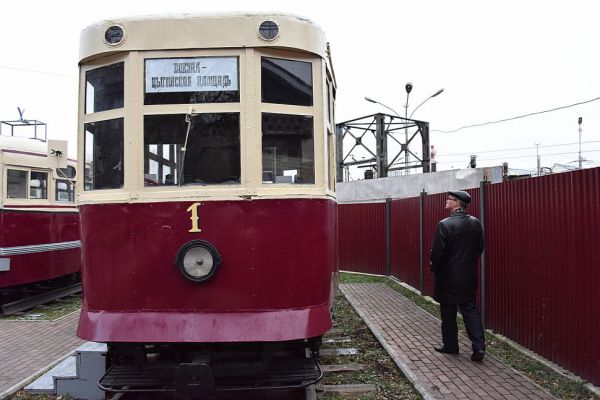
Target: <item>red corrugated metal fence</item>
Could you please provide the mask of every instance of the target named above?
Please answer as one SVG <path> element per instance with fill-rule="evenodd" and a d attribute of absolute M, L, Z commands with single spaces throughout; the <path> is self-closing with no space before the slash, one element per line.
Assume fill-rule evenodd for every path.
<path fill-rule="evenodd" d="M 376 274 L 386 274 L 385 229 L 385 203 L 361 203 L 357 204 L 343 204 L 338 205 L 339 249 L 339 257 L 340 267 L 346 271 L 361 272 Z"/>
<path fill-rule="evenodd" d="M 419 251 L 419 208 L 420 198 L 410 198 L 392 201 L 391 210 L 391 269 L 392 275 L 416 288 L 420 288 Z"/>
<path fill-rule="evenodd" d="M 600 169 L 593 169 L 505 183 L 487 187 L 487 297 L 488 311 L 487 326 L 596 384 L 600 384 L 600 286 Z"/>
<path fill-rule="evenodd" d="M 485 186 L 486 264 L 486 326 L 527 347 L 595 384 L 600 384 L 600 303 L 600 168 L 579 171 Z M 429 271 L 429 250 L 437 222 L 448 215 L 444 207 L 447 193 L 423 196 L 423 238 L 420 237 L 420 198 L 392 200 L 390 213 L 391 245 L 391 274 L 420 290 L 420 257 L 423 256 L 423 294 L 432 295 L 434 279 Z M 386 274 L 385 203 L 339 204 L 340 250 L 340 269 L 381 274 Z M 469 213 L 480 218 L 480 189 L 471 189 L 472 202 Z M 423 254 L 419 251 L 421 238 L 423 242 Z"/>

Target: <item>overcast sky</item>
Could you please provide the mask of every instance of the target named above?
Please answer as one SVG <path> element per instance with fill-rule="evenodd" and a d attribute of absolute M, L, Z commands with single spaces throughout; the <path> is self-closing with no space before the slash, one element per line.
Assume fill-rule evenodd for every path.
<path fill-rule="evenodd" d="M 512 168 L 536 169 L 536 143 L 540 143 L 541 165 L 551 167 L 556 163 L 576 165 L 578 157 L 578 117 L 582 117 L 582 148 L 586 166 L 600 166 L 600 101 L 503 123 L 445 133 L 439 132 L 579 103 L 600 97 L 600 30 L 598 7 L 594 1 L 427 1 L 395 2 L 375 0 L 344 3 L 329 1 L 184 1 L 80 1 L 0 1 L 0 120 L 18 119 L 17 106 L 26 109 L 25 117 L 48 123 L 48 138 L 70 140 L 70 156 L 74 158 L 77 123 L 77 68 L 80 31 L 89 25 L 101 20 L 125 16 L 183 12 L 272 11 L 292 13 L 308 17 L 322 27 L 331 45 L 338 86 L 337 122 L 388 110 L 364 100 L 365 95 L 375 99 L 404 114 L 405 82 L 413 82 L 408 112 L 441 87 L 445 92 L 424 104 L 414 115 L 415 119 L 429 121 L 440 169 L 465 168 L 471 154 L 478 154 L 478 166 L 499 165 L 506 160 Z"/>

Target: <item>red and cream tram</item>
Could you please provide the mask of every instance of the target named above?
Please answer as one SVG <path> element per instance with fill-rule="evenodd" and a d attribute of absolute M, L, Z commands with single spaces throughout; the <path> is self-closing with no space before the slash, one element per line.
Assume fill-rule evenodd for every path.
<path fill-rule="evenodd" d="M 79 198 L 82 227 L 84 301 L 77 335 L 82 339 L 108 343 L 108 371 L 99 384 L 107 391 L 179 390 L 197 395 L 214 390 L 303 386 L 320 378 L 317 358 L 320 338 L 331 326 L 330 312 L 337 282 L 337 216 L 335 194 L 335 143 L 333 115 L 335 84 L 327 44 L 321 29 L 306 19 L 287 15 L 232 15 L 145 17 L 101 22 L 83 30 L 80 49 Z"/>
<path fill-rule="evenodd" d="M 58 141 L 49 141 L 1 134 L 0 142 L 0 290 L 8 288 L 67 276 L 80 272 L 79 216 L 75 203 L 75 160 L 67 160 L 66 142 Z M 15 121 L 2 121 L 3 125 Z"/>

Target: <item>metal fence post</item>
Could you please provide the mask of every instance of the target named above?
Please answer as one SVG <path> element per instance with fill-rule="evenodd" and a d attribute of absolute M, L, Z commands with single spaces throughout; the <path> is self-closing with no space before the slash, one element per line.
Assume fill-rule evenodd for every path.
<path fill-rule="evenodd" d="M 420 292 L 422 296 L 424 293 L 424 204 L 427 193 L 424 188 L 420 194 L 419 211 L 419 257 L 420 279 Z"/>
<path fill-rule="evenodd" d="M 392 198 L 386 198 L 386 204 L 385 208 L 386 218 L 385 226 L 386 232 L 386 275 L 391 277 L 391 222 L 392 224 L 391 216 L 391 212 Z"/>
<path fill-rule="evenodd" d="M 481 258 L 480 284 L 481 290 L 481 317 L 484 330 L 487 324 L 487 303 L 486 296 L 487 298 L 486 287 L 486 250 L 484 245 L 484 249 Z M 486 226 L 486 204 L 485 200 L 486 186 L 486 182 L 481 180 L 480 185 L 479 198 L 480 214 L 480 218 L 485 238 Z"/>

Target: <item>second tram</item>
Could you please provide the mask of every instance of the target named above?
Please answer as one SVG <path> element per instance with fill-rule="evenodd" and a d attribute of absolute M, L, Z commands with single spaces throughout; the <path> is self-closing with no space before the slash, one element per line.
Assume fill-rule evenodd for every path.
<path fill-rule="evenodd" d="M 82 227 L 84 301 L 78 331 L 79 338 L 108 343 L 108 371 L 99 383 L 104 389 L 117 392 L 158 390 L 188 392 L 197 396 L 211 391 L 303 386 L 319 380 L 318 353 L 321 335 L 331 328 L 331 307 L 337 284 L 337 216 L 335 192 L 335 142 L 333 113 L 336 86 L 327 44 L 320 28 L 306 19 L 288 15 L 230 14 L 132 18 L 100 22 L 82 32 L 80 62 L 79 162 L 79 199 Z"/>
<path fill-rule="evenodd" d="M 79 273 L 80 267 L 79 215 L 75 203 L 75 160 L 67 160 L 66 142 L 41 140 L 2 134 L 0 138 L 0 289 L 12 288 L 22 285 L 45 281 Z M 64 154 L 56 155 L 57 148 L 63 149 Z M 59 156 L 63 159 L 61 168 L 57 160 Z M 13 121 L 1 121 L 3 125 Z M 50 153 L 54 145 L 55 154 Z"/>

